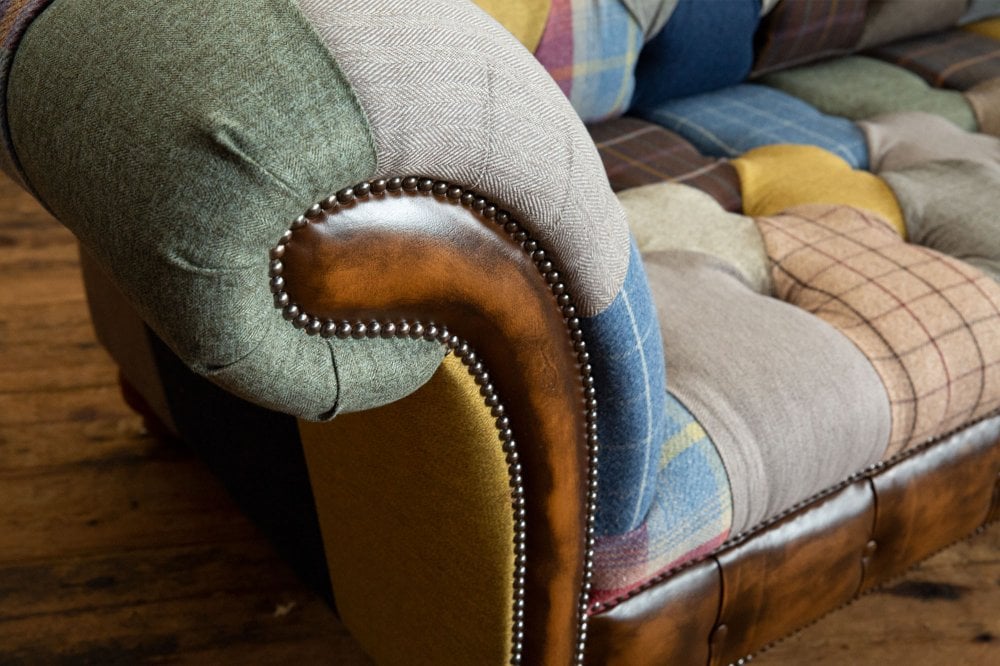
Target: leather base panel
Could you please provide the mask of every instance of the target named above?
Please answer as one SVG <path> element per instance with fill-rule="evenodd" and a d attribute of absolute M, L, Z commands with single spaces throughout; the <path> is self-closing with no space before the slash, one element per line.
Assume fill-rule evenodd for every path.
<path fill-rule="evenodd" d="M 663 577 L 591 619 L 587 664 L 643 664 L 723 666 L 738 660 L 807 625 L 874 586 L 904 572 L 907 568 L 1000 517 L 1000 417 L 993 417 L 947 438 L 875 467 L 835 489 L 724 544 L 708 559 Z"/>

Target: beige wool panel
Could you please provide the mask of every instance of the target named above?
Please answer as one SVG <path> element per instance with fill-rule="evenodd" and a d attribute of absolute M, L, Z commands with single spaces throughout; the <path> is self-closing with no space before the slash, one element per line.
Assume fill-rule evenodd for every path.
<path fill-rule="evenodd" d="M 351 84 L 371 125 L 379 175 L 419 175 L 455 182 L 474 189 L 511 211 L 554 258 L 583 316 L 600 314 L 618 294 L 628 268 L 629 234 L 624 213 L 610 189 L 599 155 L 580 119 L 550 76 L 511 36 L 474 5 L 446 0 L 415 0 L 403 3 L 391 0 L 297 0 L 302 11 L 313 24 Z"/>

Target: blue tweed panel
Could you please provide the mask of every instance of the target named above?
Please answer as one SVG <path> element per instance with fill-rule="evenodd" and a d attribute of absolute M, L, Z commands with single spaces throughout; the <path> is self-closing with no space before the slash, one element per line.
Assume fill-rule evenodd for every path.
<path fill-rule="evenodd" d="M 591 354 L 599 410 L 598 433 L 601 443 L 600 469 L 601 483 L 598 491 L 597 532 L 600 536 L 620 535 L 634 530 L 646 522 L 657 497 L 663 497 L 664 473 L 662 463 L 664 445 L 696 420 L 687 409 L 667 394 L 667 378 L 663 355 L 663 340 L 639 251 L 633 240 L 628 272 L 621 291 L 608 308 L 598 316 L 582 320 Z M 718 483 L 718 474 L 699 474 L 691 482 L 705 491 L 698 497 L 711 497 L 707 505 L 729 507 L 729 485 Z M 722 469 L 717 454 L 706 437 L 702 440 L 708 448 L 699 455 L 715 458 L 715 469 Z M 712 522 L 715 526 L 724 521 L 717 515 Z M 655 560 L 661 560 L 658 553 L 649 555 Z M 690 535 L 701 532 L 698 525 Z M 685 535 L 672 535 L 683 540 Z"/>
<path fill-rule="evenodd" d="M 661 125 L 683 136 L 703 154 L 720 157 L 734 157 L 759 146 L 774 144 L 795 144 L 814 145 L 839 155 L 855 169 L 868 169 L 868 152 L 864 135 L 854 123 L 846 119 L 824 114 L 808 104 L 782 91 L 755 84 L 741 84 L 712 92 L 664 102 L 656 105 L 634 107 L 633 112 L 643 118 Z"/>

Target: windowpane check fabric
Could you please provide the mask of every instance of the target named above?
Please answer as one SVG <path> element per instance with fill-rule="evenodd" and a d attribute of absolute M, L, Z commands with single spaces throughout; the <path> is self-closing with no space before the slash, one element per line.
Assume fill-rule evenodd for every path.
<path fill-rule="evenodd" d="M 863 135 L 852 121 L 823 114 L 812 106 L 781 91 L 755 84 L 741 84 L 708 93 L 672 100 L 653 106 L 635 106 L 634 114 L 677 133 L 693 144 L 702 154 L 721 157 L 736 157 L 753 148 L 771 144 L 801 144 L 818 146 L 842 157 L 854 168 L 866 168 L 868 163 L 867 149 Z"/>
<path fill-rule="evenodd" d="M 799 0 L 792 2 L 781 2 L 763 20 L 757 34 L 758 46 L 753 71 L 754 75 L 851 51 L 860 39 L 864 25 L 868 0 Z"/>
<path fill-rule="evenodd" d="M 986 81 L 1000 77 L 1000 45 L 996 40 L 962 29 L 953 29 L 886 45 L 869 51 L 870 55 L 902 66 L 921 76 L 933 86 L 966 90 Z"/>
<path fill-rule="evenodd" d="M 1000 408 L 1000 286 L 984 273 L 970 265 L 927 248 L 904 243 L 886 222 L 869 213 L 848 207 L 812 205 L 795 208 L 777 216 L 757 219 L 772 261 L 775 294 L 832 324 L 859 347 L 875 368 L 889 393 L 892 417 L 892 433 L 885 457 L 920 444 Z"/>
<path fill-rule="evenodd" d="M 662 182 L 681 183 L 701 190 L 712 196 L 724 209 L 734 212 L 741 211 L 740 183 L 735 170 L 727 161 L 702 155 L 684 138 L 656 124 L 630 117 L 621 117 L 588 127 L 600 154 L 612 188 L 616 192 L 644 185 Z"/>

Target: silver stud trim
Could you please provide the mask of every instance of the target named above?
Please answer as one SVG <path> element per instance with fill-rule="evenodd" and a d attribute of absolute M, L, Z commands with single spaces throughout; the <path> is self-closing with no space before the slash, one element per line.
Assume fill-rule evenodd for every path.
<path fill-rule="evenodd" d="M 510 420 L 485 366 L 468 342 L 451 333 L 445 325 L 433 322 L 321 320 L 306 313 L 287 295 L 282 258 L 295 232 L 309 224 L 325 221 L 327 217 L 363 201 L 408 193 L 417 193 L 470 209 L 486 222 L 497 225 L 524 249 L 549 287 L 566 323 L 567 337 L 576 353 L 584 395 L 588 464 L 586 492 L 586 536 L 583 582 L 577 602 L 577 631 L 573 663 L 582 664 L 584 660 L 594 563 L 594 538 L 598 477 L 597 403 L 589 356 L 575 307 L 559 272 L 546 251 L 524 231 L 511 214 L 474 192 L 456 184 L 415 176 L 376 179 L 345 188 L 313 205 L 293 220 L 269 254 L 268 274 L 275 307 L 281 310 L 283 317 L 308 335 L 339 339 L 390 338 L 438 341 L 461 360 L 480 389 L 480 393 L 495 419 L 498 437 L 507 462 L 514 521 L 513 551 L 515 555 L 513 629 L 511 640 L 511 664 L 521 664 L 523 660 L 525 585 L 527 561 L 527 540 L 525 496 L 520 458 Z"/>

